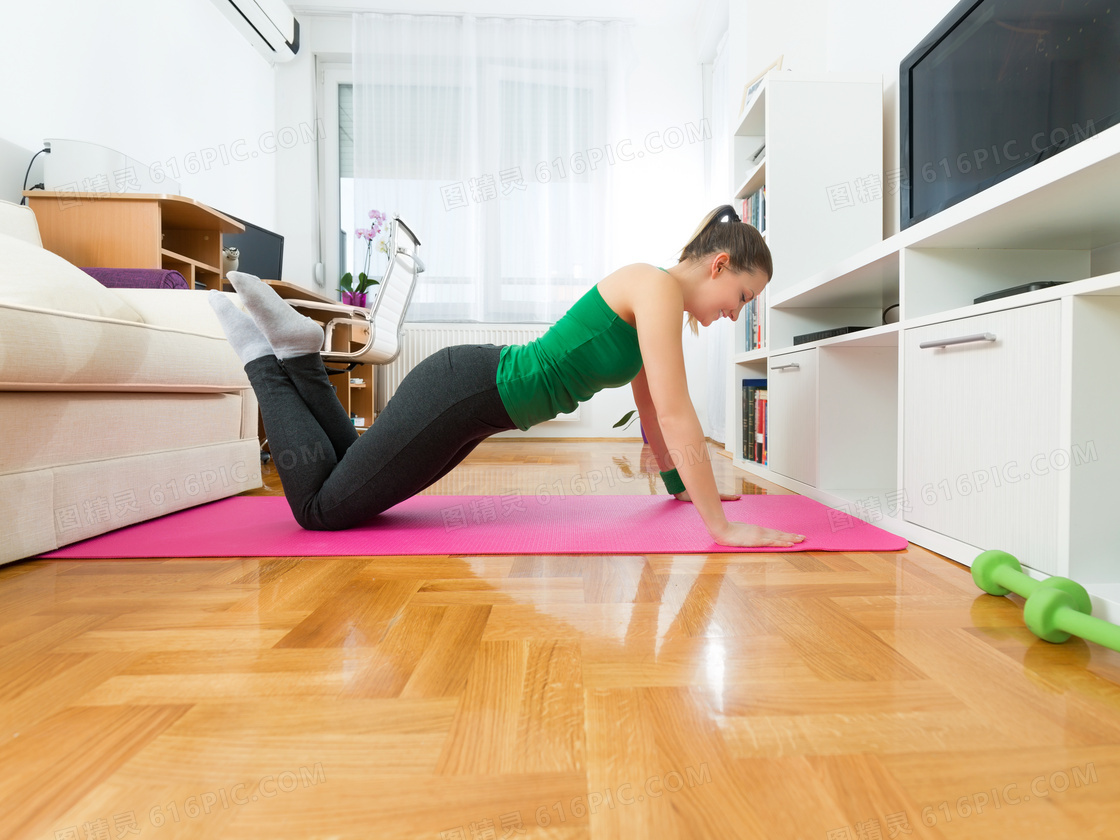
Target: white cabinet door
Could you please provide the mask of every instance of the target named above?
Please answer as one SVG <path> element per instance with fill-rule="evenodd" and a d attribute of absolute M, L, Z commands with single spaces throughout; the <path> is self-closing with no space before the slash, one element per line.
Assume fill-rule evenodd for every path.
<path fill-rule="evenodd" d="M 769 469 L 815 488 L 818 480 L 818 413 L 817 350 L 812 349 L 770 357 L 767 383 L 768 401 L 767 411 L 768 453 Z"/>
<path fill-rule="evenodd" d="M 1056 301 L 904 331 L 903 472 L 908 521 L 981 548 L 1005 550 L 1036 569 L 1055 572 L 1058 568 L 1059 453 L 1060 302 Z"/>

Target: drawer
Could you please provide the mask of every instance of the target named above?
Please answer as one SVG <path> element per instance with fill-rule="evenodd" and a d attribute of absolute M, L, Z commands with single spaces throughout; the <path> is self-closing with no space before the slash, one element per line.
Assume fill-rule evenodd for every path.
<path fill-rule="evenodd" d="M 770 357 L 767 383 L 768 401 L 768 465 L 770 470 L 805 484 L 816 487 L 818 481 L 819 413 L 817 376 L 818 368 L 817 348 Z"/>
<path fill-rule="evenodd" d="M 1050 462 L 1060 443 L 1060 301 L 1054 301 L 904 331 L 903 426 L 903 480 L 907 521 L 983 549 L 1002 549 L 1020 558 L 1025 564 L 1044 571 L 1057 568 L 1058 550 L 1059 473 Z"/>

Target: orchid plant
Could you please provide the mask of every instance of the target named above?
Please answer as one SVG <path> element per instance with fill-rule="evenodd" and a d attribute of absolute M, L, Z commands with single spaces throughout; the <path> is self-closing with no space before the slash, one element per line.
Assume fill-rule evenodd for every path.
<path fill-rule="evenodd" d="M 379 280 L 369 275 L 370 261 L 375 241 L 379 251 L 388 255 L 388 245 L 385 240 L 379 238 L 387 220 L 387 215 L 378 210 L 371 210 L 369 214 L 370 224 L 369 228 L 360 228 L 355 231 L 355 235 L 360 239 L 364 239 L 367 243 L 365 262 L 363 271 L 359 273 L 356 284 L 351 273 L 347 272 L 340 280 L 339 289 L 343 293 L 345 302 L 347 296 L 353 298 L 358 295 L 362 295 L 359 305 L 364 305 L 364 295 L 371 286 L 379 284 Z"/>

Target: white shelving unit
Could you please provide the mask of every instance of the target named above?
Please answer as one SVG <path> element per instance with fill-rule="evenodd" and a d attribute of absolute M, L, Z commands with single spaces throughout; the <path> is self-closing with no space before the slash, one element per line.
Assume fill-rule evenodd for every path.
<path fill-rule="evenodd" d="M 858 516 L 967 566 L 985 549 L 1003 549 L 1017 556 L 1033 576 L 1066 575 L 1088 587 L 1097 616 L 1120 621 L 1120 518 L 1114 510 L 1120 482 L 1120 326 L 1120 127 L 1109 129 L 902 232 L 777 289 L 769 301 L 771 347 L 763 353 L 734 355 L 731 372 L 770 377 L 770 453 L 816 447 L 814 467 L 777 461 L 767 471 L 736 459 L 736 464 L 788 488 Z M 793 334 L 872 320 L 890 303 L 900 302 L 900 322 L 808 345 L 792 346 Z M 815 352 L 816 381 L 796 389 L 774 384 L 770 367 Z M 1063 284 L 974 305 L 973 300 L 987 293 L 1042 280 Z M 778 424 L 782 416 L 800 417 L 797 424 Z M 775 405 L 787 393 L 794 402 Z"/>
<path fill-rule="evenodd" d="M 766 292 L 767 301 L 788 292 L 825 267 L 882 240 L 882 79 L 878 76 L 844 74 L 826 75 L 773 71 L 766 75 L 735 124 L 732 146 L 733 203 L 738 206 L 758 190 L 766 188 L 766 221 L 761 226 L 774 260 L 775 272 Z M 767 349 L 748 350 L 744 316 L 736 325 L 727 388 L 727 445 L 738 466 L 767 475 L 767 468 L 743 459 L 742 379 L 768 379 Z M 770 312 L 762 312 L 772 342 L 776 328 L 779 348 L 790 344 L 798 318 L 770 318 Z M 876 323 L 881 322 L 881 310 L 875 311 Z"/>

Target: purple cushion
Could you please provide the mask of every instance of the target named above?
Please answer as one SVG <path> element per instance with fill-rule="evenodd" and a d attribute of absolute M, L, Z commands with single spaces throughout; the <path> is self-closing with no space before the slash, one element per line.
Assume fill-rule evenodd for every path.
<path fill-rule="evenodd" d="M 152 269 L 82 267 L 84 271 L 103 285 L 110 288 L 190 289 L 182 273 L 175 270 Z"/>

